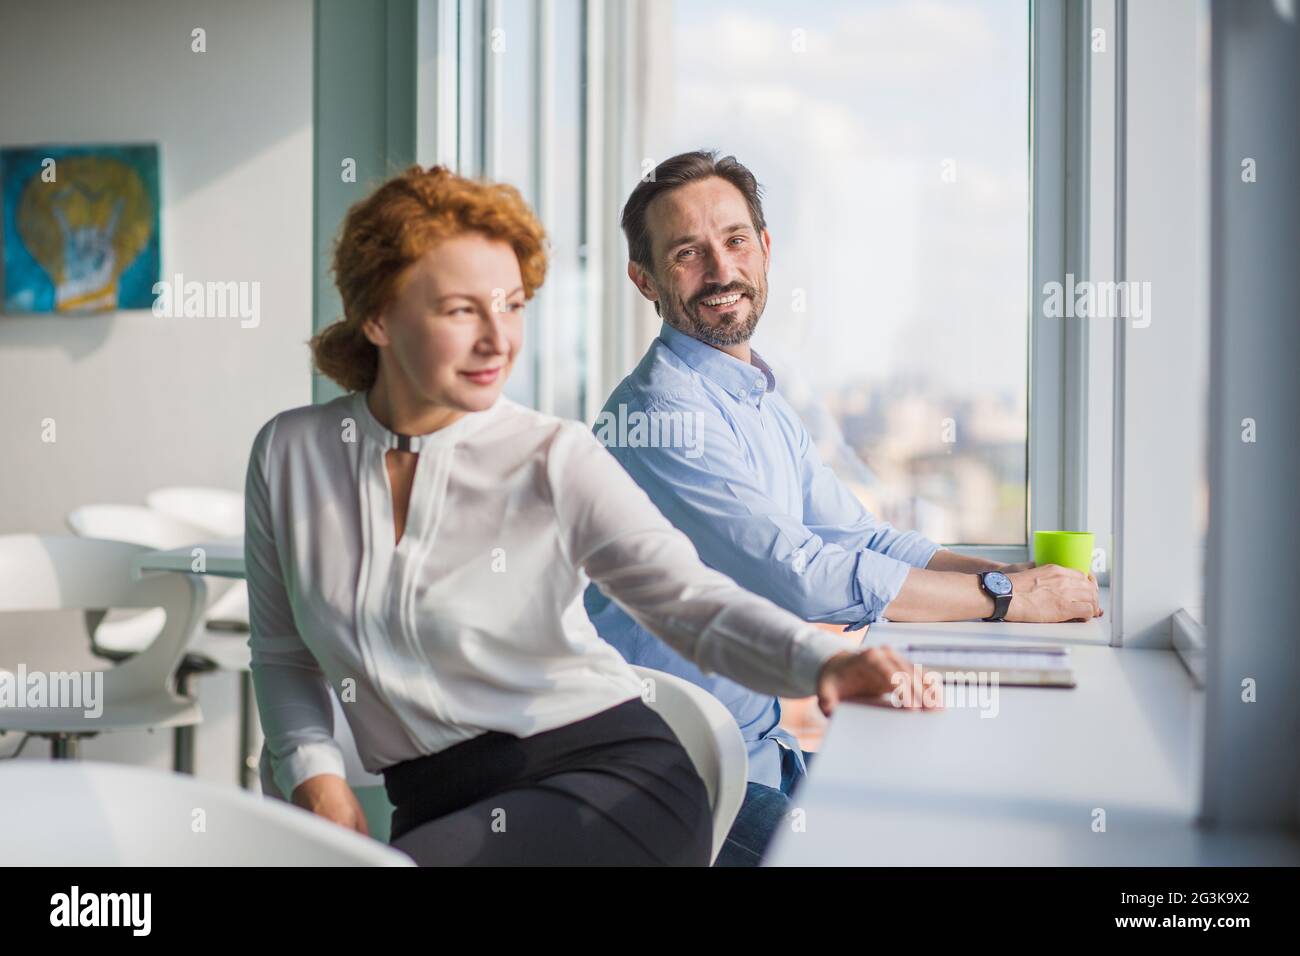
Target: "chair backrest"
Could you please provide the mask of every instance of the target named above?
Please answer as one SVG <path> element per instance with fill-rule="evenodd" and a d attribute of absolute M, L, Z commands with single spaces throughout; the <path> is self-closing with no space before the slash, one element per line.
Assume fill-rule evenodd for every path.
<path fill-rule="evenodd" d="M 75 509 L 66 516 L 66 523 L 73 532 L 82 537 L 121 541 L 144 546 L 151 550 L 166 550 L 207 543 L 212 535 L 211 531 L 190 522 L 138 505 L 108 504 L 90 504 Z M 216 578 L 207 581 L 207 593 L 209 604 L 214 604 L 236 588 L 237 582 Z"/>
<path fill-rule="evenodd" d="M 738 813 L 746 792 L 748 768 L 747 750 L 735 718 L 720 701 L 702 688 L 674 675 L 642 666 L 633 666 L 643 683 L 643 700 L 667 723 L 684 747 L 705 784 L 713 814 L 713 843 L 711 860 L 716 858 Z"/>
<path fill-rule="evenodd" d="M 241 493 L 223 489 L 204 487 L 178 487 L 160 488 L 146 495 L 146 503 L 153 510 L 190 523 L 206 529 L 209 537 L 214 534 L 222 537 L 241 535 L 244 530 L 244 499 Z"/>
<path fill-rule="evenodd" d="M 648 691 L 643 696 L 649 706 L 664 719 L 682 744 L 705 784 L 713 817 L 713 835 L 711 861 L 717 857 L 743 802 L 747 784 L 748 758 L 743 738 L 733 716 L 720 701 L 701 688 L 674 675 L 635 665 L 634 669 Z M 360 765 L 354 742 L 335 700 L 335 735 L 344 753 L 348 782 L 354 788 L 382 785 L 382 777 L 367 773 Z M 278 800 L 288 799 L 274 783 L 267 751 L 264 743 L 259 761 L 259 772 L 264 796 Z"/>
<path fill-rule="evenodd" d="M 6 864 L 24 866 L 140 866 L 307 865 L 412 866 L 406 855 L 291 806 L 266 801 L 232 787 L 217 786 L 189 776 L 151 769 L 85 761 L 55 762 L 15 760 L 0 771 L 0 844 Z"/>
<path fill-rule="evenodd" d="M 206 595 L 205 583 L 196 575 L 167 573 L 134 580 L 131 565 L 135 556 L 151 549 L 124 542 L 64 535 L 0 534 L 0 612 L 26 611 L 89 610 L 162 607 L 167 619 L 159 636 L 145 651 L 104 673 L 105 696 L 114 699 L 157 694 L 161 688 L 174 693 L 175 671 L 188 643 L 202 626 Z"/>
<path fill-rule="evenodd" d="M 140 505 L 120 504 L 92 504 L 76 508 L 67 515 L 66 522 L 71 530 L 79 536 L 129 542 L 161 551 L 207 541 L 212 533 L 196 524 L 161 513 Z"/>

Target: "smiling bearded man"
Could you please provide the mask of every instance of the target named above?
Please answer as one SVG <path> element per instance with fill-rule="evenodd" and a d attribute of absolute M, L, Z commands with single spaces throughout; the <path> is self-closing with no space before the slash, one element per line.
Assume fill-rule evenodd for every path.
<path fill-rule="evenodd" d="M 766 306 L 771 245 L 755 176 L 733 157 L 700 151 L 669 158 L 633 190 L 621 218 L 629 249 L 628 276 L 664 319 L 659 335 L 635 370 L 613 391 L 601 415 L 697 416 L 703 427 L 692 448 L 642 442 L 604 443 L 668 519 L 691 539 L 705 563 L 808 621 L 862 627 L 882 617 L 902 621 L 970 620 L 1063 621 L 1100 615 L 1095 581 L 1075 570 L 1004 564 L 949 552 L 914 531 L 899 531 L 872 516 L 820 458 L 806 427 L 777 390 L 775 375 L 748 343 Z M 673 673 L 704 687 L 728 707 L 741 729 L 749 753 L 749 784 L 744 804 L 717 861 L 719 865 L 756 864 L 790 806 L 789 797 L 808 765 L 795 737 L 779 726 L 780 701 L 703 672 L 644 629 L 594 585 L 586 590 L 585 606 L 600 634 L 632 663 Z"/>

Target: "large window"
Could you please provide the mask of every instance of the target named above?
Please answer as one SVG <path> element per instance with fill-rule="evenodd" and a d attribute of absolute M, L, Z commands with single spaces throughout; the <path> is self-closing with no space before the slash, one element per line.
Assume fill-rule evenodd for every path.
<path fill-rule="evenodd" d="M 773 240 L 769 300 L 754 345 L 776 368 L 783 393 L 799 409 L 827 460 L 876 514 L 945 543 L 1023 545 L 1026 539 L 1027 339 L 1029 299 L 1028 4 L 1011 0 L 911 3 L 900 0 L 836 0 L 798 5 L 778 0 L 678 1 L 656 7 L 656 16 L 672 16 L 666 47 L 649 52 L 654 81 L 672 86 L 654 97 L 668 112 L 650 124 L 646 158 L 656 161 L 686 149 L 713 148 L 738 156 L 766 187 L 765 209 Z"/>
<path fill-rule="evenodd" d="M 585 6 L 582 0 L 443 0 L 449 28 L 454 26 L 459 107 L 456 115 L 457 167 L 462 172 L 514 184 L 536 210 L 549 235 L 549 265 L 546 283 L 529 306 L 524 349 L 506 389 L 510 398 L 564 417 L 583 418 L 589 399 L 587 329 L 587 254 L 584 156 L 587 138 L 585 100 Z"/>
<path fill-rule="evenodd" d="M 940 0 L 928 3 L 837 0 L 797 6 L 781 0 L 619 0 L 600 4 L 589 0 L 441 0 L 458 36 L 457 154 L 461 171 L 510 180 L 536 205 L 553 239 L 551 275 L 531 311 L 527 352 L 511 383 L 511 397 L 559 414 L 587 418 L 646 348 L 654 326 L 624 275 L 627 251 L 616 228 L 622 203 L 647 163 L 702 146 L 738 156 L 763 182 L 773 246 L 769 299 L 754 345 L 776 368 L 782 390 L 804 417 L 824 457 L 874 513 L 947 544 L 1026 546 L 1029 281 L 1029 10 L 1024 0 Z"/>

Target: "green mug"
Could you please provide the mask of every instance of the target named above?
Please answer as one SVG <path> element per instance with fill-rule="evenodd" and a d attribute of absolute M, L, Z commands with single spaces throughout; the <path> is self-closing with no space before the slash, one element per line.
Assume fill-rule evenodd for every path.
<path fill-rule="evenodd" d="M 1091 573 L 1092 556 L 1094 544 L 1094 534 L 1089 532 L 1051 531 L 1035 531 L 1034 537 L 1033 559 L 1036 565 L 1053 564 L 1078 570 L 1085 574 Z"/>

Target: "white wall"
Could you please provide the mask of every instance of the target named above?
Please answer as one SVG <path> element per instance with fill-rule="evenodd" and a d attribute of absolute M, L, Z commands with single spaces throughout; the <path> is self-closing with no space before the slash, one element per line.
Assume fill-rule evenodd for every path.
<path fill-rule="evenodd" d="M 277 411 L 310 402 L 309 355 L 303 343 L 311 335 L 311 221 L 313 3 L 309 0 L 197 2 L 193 0 L 43 0 L 39 3 L 0 0 L 0 145 L 150 142 L 160 145 L 163 277 L 260 283 L 261 321 L 257 328 L 241 328 L 238 319 L 158 319 L 145 310 L 87 317 L 0 315 L 0 532 L 62 532 L 69 509 L 90 502 L 137 502 L 155 486 L 193 483 L 241 489 L 249 446 L 257 428 Z M 49 666 L 79 666 L 90 660 L 76 619 L 59 622 L 58 638 L 11 615 L 0 615 L 0 667 L 59 655 Z M 236 683 L 228 676 L 202 679 L 201 702 L 209 720 L 200 731 L 199 773 L 234 780 Z M 84 747 L 85 756 L 169 765 L 169 734 L 130 739 L 95 738 Z M 191 30 L 206 29 L 207 52 L 191 52 Z M 56 420 L 57 442 L 41 441 L 41 420 Z M 46 757 L 46 745 L 33 741 L 23 756 Z"/>
<path fill-rule="evenodd" d="M 1203 509 L 1208 368 L 1208 61 L 1207 6 L 1182 0 L 1147 0 L 1127 3 L 1127 72 L 1124 223 L 1126 245 L 1122 279 L 1151 284 L 1146 327 L 1123 321 L 1117 331 L 1118 416 L 1115 452 L 1114 572 L 1117 576 L 1112 631 L 1125 646 L 1171 647 L 1169 617 L 1180 608 L 1194 608 L 1201 603 Z"/>
<path fill-rule="evenodd" d="M 1294 173 L 1300 165 L 1300 128 L 1294 121 L 1300 95 L 1300 28 L 1294 7 L 1266 1 L 1214 0 L 1212 7 L 1212 178 L 1210 476 L 1212 495 L 1206 606 L 1206 735 L 1202 817 L 1211 827 L 1300 831 L 1300 648 L 1296 640 L 1295 530 L 1300 526 L 1300 499 L 1295 490 L 1295 476 L 1300 470 L 1300 446 L 1296 444 L 1295 412 L 1300 406 L 1300 381 L 1294 369 L 1300 345 L 1295 298 L 1295 252 L 1300 246 L 1300 193 Z M 1246 158 L 1253 160 L 1254 177 L 1243 177 Z"/>

